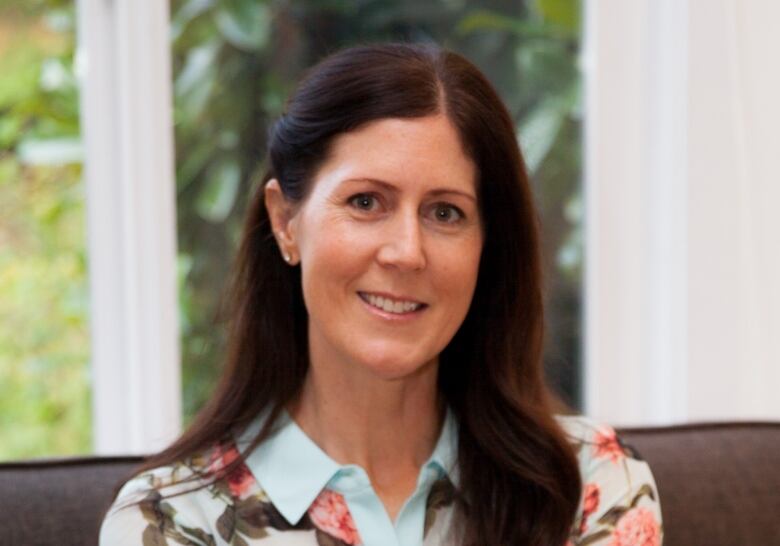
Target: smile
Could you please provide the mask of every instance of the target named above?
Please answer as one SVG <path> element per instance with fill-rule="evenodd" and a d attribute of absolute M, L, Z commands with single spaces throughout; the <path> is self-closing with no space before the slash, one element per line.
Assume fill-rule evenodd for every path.
<path fill-rule="evenodd" d="M 357 292 L 361 299 L 372 307 L 387 313 L 397 314 L 401 315 L 415 312 L 428 305 L 419 302 L 408 300 L 397 300 L 369 293 L 361 292 Z"/>

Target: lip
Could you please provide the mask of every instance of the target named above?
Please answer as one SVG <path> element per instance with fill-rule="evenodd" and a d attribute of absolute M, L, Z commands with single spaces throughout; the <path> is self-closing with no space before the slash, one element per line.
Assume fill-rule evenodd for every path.
<path fill-rule="evenodd" d="M 417 300 L 410 296 L 392 294 L 383 292 L 365 291 L 358 291 L 358 294 L 368 294 L 396 301 L 402 301 L 415 303 L 428 306 L 424 302 Z"/>
<path fill-rule="evenodd" d="M 418 318 L 428 307 L 428 305 L 411 298 L 395 297 L 385 293 L 375 292 L 361 292 L 357 293 L 359 299 L 368 311 L 377 316 L 385 320 L 393 322 L 406 322 Z M 387 312 L 372 305 L 361 297 L 360 293 L 380 296 L 398 300 L 409 301 L 423 304 L 419 308 L 413 311 L 409 311 L 404 313 L 393 313 Z"/>

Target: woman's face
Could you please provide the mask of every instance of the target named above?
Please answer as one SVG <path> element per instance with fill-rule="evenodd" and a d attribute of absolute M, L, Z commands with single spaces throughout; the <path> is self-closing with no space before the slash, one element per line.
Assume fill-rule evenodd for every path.
<path fill-rule="evenodd" d="M 463 151 L 455 128 L 443 114 L 421 118 L 380 120 L 335 138 L 330 156 L 316 175 L 309 195 L 294 209 L 283 200 L 276 181 L 270 181 L 266 188 L 266 200 L 280 245 L 301 267 L 303 294 L 309 317 L 309 336 L 312 366 L 322 361 L 361 368 L 386 379 L 402 378 L 438 362 L 437 356 L 450 341 L 466 316 L 476 284 L 483 237 L 476 190 L 476 166 Z"/>

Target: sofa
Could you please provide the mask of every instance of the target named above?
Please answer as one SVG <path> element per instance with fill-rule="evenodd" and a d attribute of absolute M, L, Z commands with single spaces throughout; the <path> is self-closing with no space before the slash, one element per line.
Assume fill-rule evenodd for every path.
<path fill-rule="evenodd" d="M 780 423 L 757 423 L 735 422 L 624 429 L 620 430 L 624 442 L 632 446 L 650 464 L 656 478 L 664 516 L 665 546 L 780 546 Z M 96 544 L 100 520 L 118 482 L 130 476 L 141 459 L 137 457 L 84 457 L 0 463 L 0 545 L 48 546 L 83 546 Z"/>

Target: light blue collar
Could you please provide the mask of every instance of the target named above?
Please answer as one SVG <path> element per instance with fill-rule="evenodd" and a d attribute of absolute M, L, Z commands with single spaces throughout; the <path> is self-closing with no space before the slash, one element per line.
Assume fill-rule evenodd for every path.
<path fill-rule="evenodd" d="M 295 525 L 301 518 L 325 486 L 338 475 L 349 473 L 357 465 L 339 465 L 309 438 L 285 410 L 281 414 L 270 436 L 245 459 L 248 467 L 273 504 L 291 525 Z M 435 468 L 440 476 L 446 474 L 456 487 L 458 483 L 456 463 L 457 447 L 457 423 L 452 411 L 447 408 L 444 424 L 432 454 L 423 466 L 423 469 Z M 267 411 L 256 418 L 237 439 L 238 449 L 243 451 L 260 430 L 267 416 Z"/>

